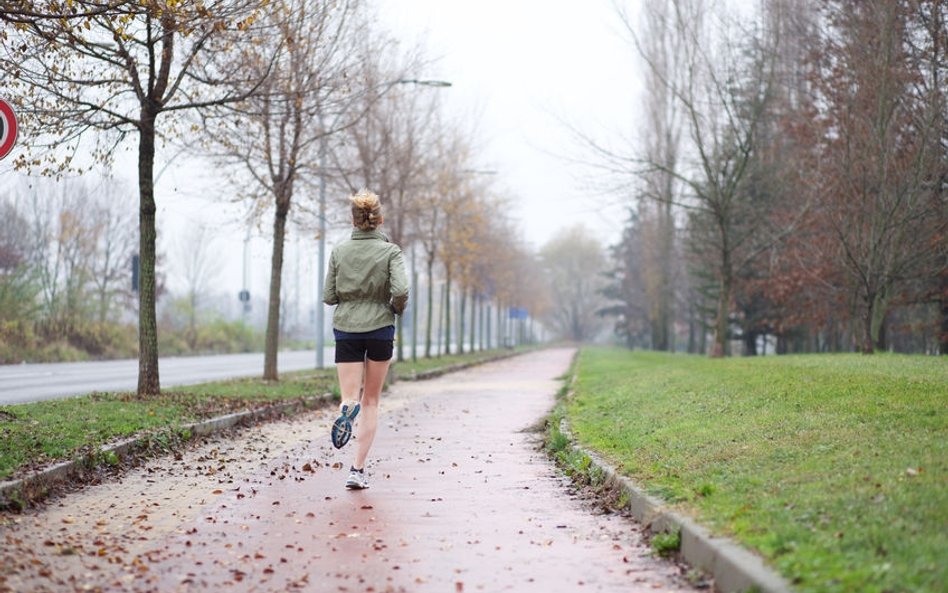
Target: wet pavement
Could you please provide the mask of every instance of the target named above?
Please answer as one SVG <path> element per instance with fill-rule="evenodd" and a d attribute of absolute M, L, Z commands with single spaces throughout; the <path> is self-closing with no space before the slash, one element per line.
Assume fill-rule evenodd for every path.
<path fill-rule="evenodd" d="M 371 487 L 359 492 L 344 489 L 353 444 L 338 452 L 330 446 L 328 431 L 334 412 L 321 410 L 289 420 L 261 425 L 230 438 L 214 438 L 174 459 L 158 460 L 106 484 L 90 486 L 24 515 L 4 515 L 0 534 L 0 591 L 282 591 L 418 592 L 509 591 L 691 591 L 676 565 L 653 557 L 637 526 L 622 516 L 597 512 L 594 505 L 576 494 L 538 446 L 540 435 L 531 429 L 552 406 L 573 350 L 559 349 L 526 354 L 424 382 L 397 384 L 383 397 L 379 429 L 367 469 Z"/>

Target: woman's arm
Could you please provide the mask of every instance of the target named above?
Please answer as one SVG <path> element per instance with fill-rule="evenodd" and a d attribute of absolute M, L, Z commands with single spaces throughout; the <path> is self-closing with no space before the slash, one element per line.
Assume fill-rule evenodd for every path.
<path fill-rule="evenodd" d="M 405 266 L 404 257 L 401 249 L 397 249 L 389 261 L 389 271 L 392 301 L 391 302 L 393 311 L 397 314 L 401 315 L 407 306 L 409 291 L 409 286 Z"/>
<path fill-rule="evenodd" d="M 328 305 L 334 305 L 338 304 L 338 296 L 336 292 L 336 268 L 335 251 L 334 249 L 329 258 L 329 265 L 324 286 L 323 298 L 323 302 Z"/>

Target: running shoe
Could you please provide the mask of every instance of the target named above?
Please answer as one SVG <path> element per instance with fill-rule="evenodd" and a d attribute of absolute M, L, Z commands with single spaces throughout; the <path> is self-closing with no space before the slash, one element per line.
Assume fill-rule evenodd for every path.
<path fill-rule="evenodd" d="M 332 442 L 335 447 L 339 449 L 346 445 L 352 434 L 352 422 L 356 417 L 360 409 L 360 403 L 351 400 L 342 403 L 340 410 L 340 415 L 334 422 L 332 426 L 331 435 Z"/>
<path fill-rule="evenodd" d="M 358 470 L 351 466 L 349 475 L 346 482 L 346 488 L 354 490 L 367 489 L 369 486 L 365 473 L 364 468 L 362 470 Z"/>

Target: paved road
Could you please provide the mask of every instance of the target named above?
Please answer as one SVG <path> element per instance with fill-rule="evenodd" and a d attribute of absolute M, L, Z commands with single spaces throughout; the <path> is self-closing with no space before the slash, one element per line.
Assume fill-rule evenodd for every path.
<path fill-rule="evenodd" d="M 5 524 L 0 514 L 0 591 L 95 591 L 154 592 L 243 591 L 456 592 L 691 591 L 675 565 L 653 558 L 636 525 L 617 515 L 595 513 L 589 503 L 576 495 L 538 446 L 538 434 L 529 430 L 550 408 L 573 351 L 564 349 L 531 353 L 424 382 L 395 384 L 383 400 L 381 426 L 368 470 L 372 487 L 356 492 L 343 489 L 351 448 L 335 451 L 327 441 L 332 410 L 317 410 L 291 421 L 261 425 L 231 440 L 216 439 L 175 459 L 159 460 L 116 481 L 86 488 Z"/>
<path fill-rule="evenodd" d="M 137 388 L 138 372 L 138 359 L 68 363 L 0 365 L 0 405 L 30 402 L 85 394 L 95 391 L 133 391 Z M 262 375 L 264 355 L 260 353 L 164 358 L 159 359 L 161 387 L 192 384 L 228 378 Z M 282 372 L 315 368 L 315 351 L 287 351 L 278 354 L 278 370 Z M 326 365 L 332 365 L 333 353 L 331 348 L 327 348 L 325 357 Z"/>

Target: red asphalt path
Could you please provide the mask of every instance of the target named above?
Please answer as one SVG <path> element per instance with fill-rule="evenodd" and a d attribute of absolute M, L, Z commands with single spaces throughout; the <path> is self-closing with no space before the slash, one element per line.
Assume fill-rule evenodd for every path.
<path fill-rule="evenodd" d="M 327 413 L 307 415 L 295 429 L 312 437 L 240 471 L 215 490 L 203 493 L 200 508 L 154 524 L 143 551 L 118 563 L 96 562 L 95 546 L 81 549 L 83 578 L 69 579 L 69 587 L 36 590 L 189 591 L 349 591 L 353 592 L 574 591 L 691 591 L 675 565 L 655 558 L 641 539 L 639 528 L 621 516 L 597 513 L 589 503 L 572 494 L 569 484 L 538 447 L 539 435 L 529 429 L 550 410 L 574 351 L 557 348 L 523 355 L 423 382 L 397 384 L 383 399 L 380 427 L 367 469 L 371 487 L 361 492 L 343 489 L 353 444 L 338 452 L 329 445 Z"/>

